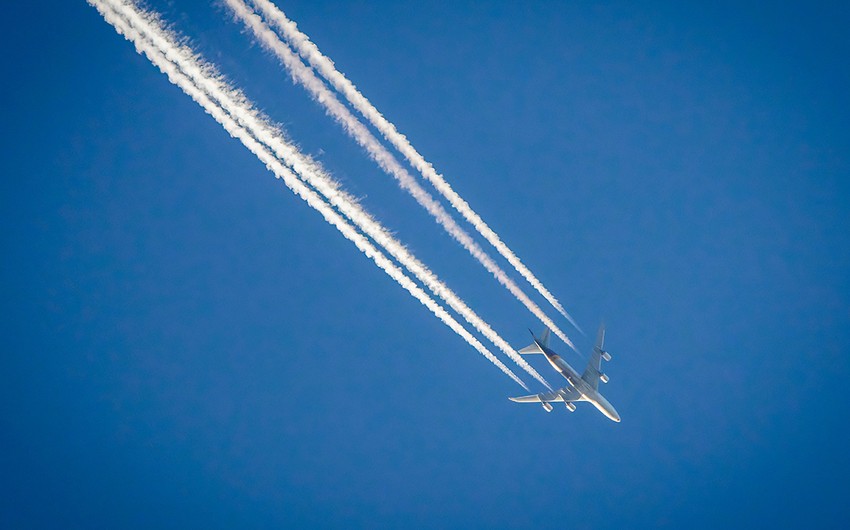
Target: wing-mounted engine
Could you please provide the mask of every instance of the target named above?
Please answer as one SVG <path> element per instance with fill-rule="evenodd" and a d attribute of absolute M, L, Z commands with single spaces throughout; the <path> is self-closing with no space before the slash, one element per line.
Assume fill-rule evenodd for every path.
<path fill-rule="evenodd" d="M 565 405 L 569 412 L 574 412 L 576 409 L 576 407 L 574 403 L 570 402 L 565 402 Z"/>
<path fill-rule="evenodd" d="M 609 381 L 609 377 L 604 373 L 600 373 L 599 376 L 599 380 L 603 383 L 608 383 Z"/>
<path fill-rule="evenodd" d="M 547 413 L 552 411 L 553 410 L 553 406 L 549 403 L 544 401 L 545 402 L 541 402 L 541 404 L 543 408 Z"/>
<path fill-rule="evenodd" d="M 607 351 L 600 351 L 600 354 L 603 360 L 604 359 L 606 361 L 611 361 L 612 357 Z"/>

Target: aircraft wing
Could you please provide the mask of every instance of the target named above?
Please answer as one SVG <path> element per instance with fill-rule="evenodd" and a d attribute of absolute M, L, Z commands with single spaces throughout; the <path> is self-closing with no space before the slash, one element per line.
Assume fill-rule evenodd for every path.
<path fill-rule="evenodd" d="M 547 392 L 545 393 L 514 397 L 508 397 L 512 401 L 522 403 L 556 402 L 562 401 L 563 399 L 561 395 L 557 394 L 557 392 Z"/>
<path fill-rule="evenodd" d="M 582 397 L 581 394 L 574 390 L 572 386 L 567 386 L 555 391 L 517 397 L 509 397 L 511 401 L 523 403 L 557 402 L 563 402 L 561 401 L 571 402 L 580 401 Z"/>
<path fill-rule="evenodd" d="M 607 378 L 602 378 L 601 363 L 602 357 L 604 353 L 603 346 L 604 348 L 605 328 L 603 323 L 599 328 L 595 345 L 593 350 L 590 355 L 587 365 L 581 377 L 594 389 L 598 389 L 600 378 L 607 382 Z M 605 358 L 610 360 L 610 356 Z"/>

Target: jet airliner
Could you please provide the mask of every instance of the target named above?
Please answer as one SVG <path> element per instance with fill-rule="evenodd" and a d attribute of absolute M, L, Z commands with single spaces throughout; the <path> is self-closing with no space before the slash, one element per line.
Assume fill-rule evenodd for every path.
<path fill-rule="evenodd" d="M 521 354 L 543 354 L 554 369 L 566 378 L 569 385 L 554 391 L 519 397 L 509 397 L 511 401 L 523 403 L 540 403 L 545 410 L 550 413 L 553 409 L 552 402 L 564 402 L 569 412 L 574 412 L 576 408 L 574 402 L 581 401 L 588 401 L 612 421 L 619 422 L 620 417 L 616 410 L 598 391 L 599 382 L 608 383 L 609 377 L 601 371 L 601 360 L 611 361 L 611 355 L 603 349 L 605 329 L 602 324 L 598 331 L 596 343 L 583 373 L 579 375 L 572 367 L 557 354 L 549 348 L 550 331 L 547 327 L 538 339 L 532 332 L 534 343 L 518 351 Z"/>

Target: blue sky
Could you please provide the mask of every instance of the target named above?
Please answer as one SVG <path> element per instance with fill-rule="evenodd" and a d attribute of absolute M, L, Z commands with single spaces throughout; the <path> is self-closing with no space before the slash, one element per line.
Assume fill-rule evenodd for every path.
<path fill-rule="evenodd" d="M 616 425 L 584 403 L 572 414 L 506 401 L 521 390 L 416 302 L 287 189 L 81 0 L 9 7 L 3 20 L 4 128 L 0 296 L 3 354 L 0 369 L 0 526 L 20 528 L 280 527 L 611 528 L 634 527 L 846 527 L 848 522 L 850 327 L 850 91 L 848 9 L 837 4 L 759 6 L 734 3 L 706 6 L 533 3 L 360 3 L 288 2 L 279 4 L 521 256 L 587 331 L 605 318 L 612 360 L 604 391 L 624 420 Z M 539 324 L 364 155 L 221 7 L 204 1 L 164 0 L 150 3 L 386 224 L 510 342 L 520 348 Z M 540 358 L 531 361 L 552 383 L 561 383 Z M 584 359 L 555 345 L 578 368 Z M 571 334 L 586 353 L 591 339 Z"/>

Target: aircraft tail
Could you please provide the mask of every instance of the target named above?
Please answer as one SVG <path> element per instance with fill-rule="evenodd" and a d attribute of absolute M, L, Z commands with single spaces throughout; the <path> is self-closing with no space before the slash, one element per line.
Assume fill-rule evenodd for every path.
<path fill-rule="evenodd" d="M 543 351 L 535 341 L 534 343 L 519 350 L 518 353 L 523 355 L 536 354 L 543 354 Z"/>
<path fill-rule="evenodd" d="M 533 343 L 519 350 L 518 353 L 525 355 L 532 354 L 544 354 L 542 347 L 548 347 L 550 334 L 548 326 L 541 335 L 540 339 L 534 336 L 533 332 L 531 332 L 534 339 Z"/>

